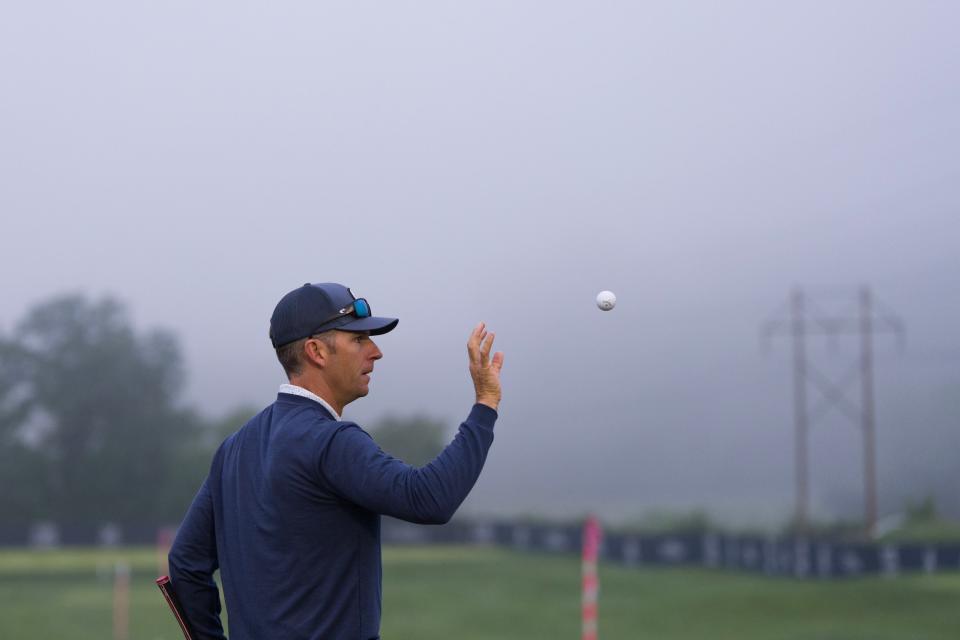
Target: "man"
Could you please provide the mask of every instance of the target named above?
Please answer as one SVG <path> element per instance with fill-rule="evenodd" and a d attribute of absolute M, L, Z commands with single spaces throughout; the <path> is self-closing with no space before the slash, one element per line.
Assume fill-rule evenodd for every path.
<path fill-rule="evenodd" d="M 172 583 L 196 639 L 224 638 L 220 617 L 219 593 L 212 574 L 219 568 L 228 614 L 231 640 L 367 640 L 379 638 L 381 599 L 380 513 L 418 523 L 446 523 L 477 481 L 492 440 L 499 401 L 503 353 L 490 354 L 494 337 L 480 322 L 468 340 L 469 365 L 477 400 L 453 441 L 429 465 L 413 468 L 383 452 L 359 426 L 340 417 L 345 406 L 368 393 L 371 373 L 382 354 L 371 338 L 391 331 L 399 320 L 372 316 L 368 302 L 338 283 L 304 284 L 281 299 L 271 317 L 270 338 L 290 382 L 281 386 L 276 400 L 225 441 L 214 456 L 208 477 L 191 504 L 168 557 Z"/>

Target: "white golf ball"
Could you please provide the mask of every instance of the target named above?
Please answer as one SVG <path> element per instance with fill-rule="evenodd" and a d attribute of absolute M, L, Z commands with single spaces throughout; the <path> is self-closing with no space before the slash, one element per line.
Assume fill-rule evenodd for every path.
<path fill-rule="evenodd" d="M 601 310 L 606 311 L 613 309 L 616 304 L 616 297 L 613 292 L 605 290 L 599 293 L 596 298 L 596 304 Z"/>

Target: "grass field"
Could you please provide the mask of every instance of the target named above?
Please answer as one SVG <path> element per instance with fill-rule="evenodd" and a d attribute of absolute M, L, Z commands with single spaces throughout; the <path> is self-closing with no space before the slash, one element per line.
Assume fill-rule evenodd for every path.
<path fill-rule="evenodd" d="M 601 639 L 870 640 L 955 640 L 960 637 L 960 574 L 867 579 L 830 583 L 802 582 L 688 569 L 633 570 L 601 565 L 600 635 Z M 383 635 L 386 640 L 579 638 L 579 558 L 519 554 L 497 549 L 435 547 L 386 549 L 384 555 L 384 608 Z M 111 639 L 112 569 L 114 561 L 129 562 L 133 571 L 130 620 L 130 640 L 176 640 L 181 637 L 153 582 L 157 559 L 152 549 L 126 549 L 114 551 L 82 550 L 40 552 L 0 551 L 0 639 L 9 640 L 24 638 L 87 640 Z"/>

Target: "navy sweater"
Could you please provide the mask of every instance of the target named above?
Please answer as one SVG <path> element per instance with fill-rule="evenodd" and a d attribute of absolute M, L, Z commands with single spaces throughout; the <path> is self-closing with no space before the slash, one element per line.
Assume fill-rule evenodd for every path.
<path fill-rule="evenodd" d="M 212 575 L 219 567 L 232 640 L 365 640 L 379 638 L 381 598 L 380 513 L 416 523 L 446 523 L 471 490 L 480 473 L 492 440 L 497 412 L 481 404 L 475 405 L 454 439 L 437 458 L 422 468 L 411 467 L 383 452 L 365 431 L 353 423 L 336 421 L 323 406 L 311 399 L 280 393 L 278 399 L 223 443 L 214 457 L 209 474 L 190 507 L 168 555 L 172 585 L 197 639 L 224 639 L 220 616 L 219 594 Z"/>

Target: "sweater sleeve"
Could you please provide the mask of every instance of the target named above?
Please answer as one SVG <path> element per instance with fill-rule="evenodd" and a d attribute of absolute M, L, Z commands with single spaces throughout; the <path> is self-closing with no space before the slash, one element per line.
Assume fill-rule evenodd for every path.
<path fill-rule="evenodd" d="M 191 505 L 179 529 L 168 557 L 172 589 L 177 597 L 193 636 L 197 640 L 225 640 L 220 614 L 221 610 L 219 592 L 212 576 L 218 567 L 218 562 L 215 538 L 213 504 L 207 481 L 205 481 Z"/>
<path fill-rule="evenodd" d="M 442 524 L 449 520 L 471 490 L 480 474 L 493 438 L 493 427 L 498 413 L 485 405 L 475 404 L 465 422 L 461 424 L 453 441 L 431 462 L 420 468 L 412 467 L 383 452 L 369 435 L 355 424 L 348 423 L 339 429 L 320 458 L 320 472 L 336 493 L 351 502 L 371 511 L 412 522 L 426 524 Z"/>

